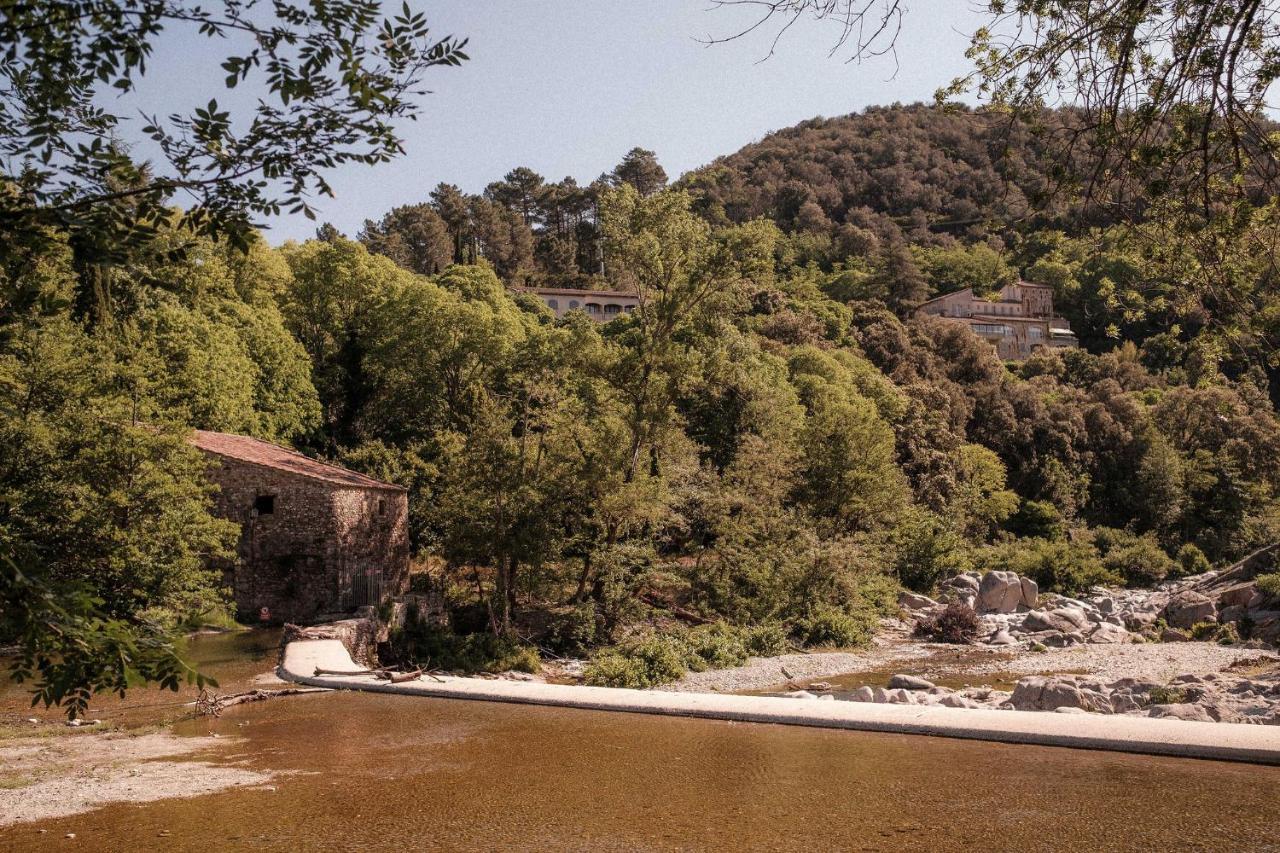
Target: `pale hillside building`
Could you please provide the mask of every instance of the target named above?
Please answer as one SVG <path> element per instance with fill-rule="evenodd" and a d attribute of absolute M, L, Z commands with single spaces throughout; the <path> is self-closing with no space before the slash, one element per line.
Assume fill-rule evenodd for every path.
<path fill-rule="evenodd" d="M 634 312 L 639 307 L 639 294 L 619 291 L 582 290 L 563 288 L 519 288 L 518 290 L 538 297 L 549 307 L 558 319 L 575 310 L 584 311 L 588 317 L 597 322 L 607 322 L 625 314 Z"/>
<path fill-rule="evenodd" d="M 967 324 L 979 337 L 992 342 L 1000 358 L 1008 360 L 1024 360 L 1039 348 L 1076 348 L 1078 341 L 1067 320 L 1054 314 L 1052 288 L 1046 285 L 1020 281 L 1003 286 L 994 299 L 976 296 L 971 287 L 929 299 L 917 309 L 917 316 L 932 316 Z"/>

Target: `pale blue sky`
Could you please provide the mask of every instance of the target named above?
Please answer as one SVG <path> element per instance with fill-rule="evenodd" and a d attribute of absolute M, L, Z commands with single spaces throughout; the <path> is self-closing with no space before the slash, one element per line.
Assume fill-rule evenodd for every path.
<path fill-rule="evenodd" d="M 748 19 L 746 9 L 710 11 L 710 0 L 603 0 L 596 2 L 533 0 L 418 0 L 410 5 L 425 10 L 435 33 L 468 35 L 470 60 L 459 68 L 433 70 L 421 120 L 403 127 L 408 155 L 382 167 L 348 167 L 329 176 L 337 197 L 316 199 L 321 218 L 354 236 L 366 218 L 377 218 L 394 206 L 422 201 L 440 180 L 475 193 L 516 165 L 529 166 L 553 181 L 570 174 L 584 184 L 613 167 L 627 150 L 637 145 L 654 150 L 672 178 L 776 130 L 817 115 L 838 116 L 876 104 L 929 100 L 937 88 L 968 69 L 963 55 L 970 31 L 982 21 L 968 0 L 911 0 L 895 61 L 888 56 L 854 65 L 827 54 L 837 34 L 829 25 L 809 22 L 792 28 L 774 56 L 763 62 L 772 34 L 762 31 L 734 43 L 706 47 L 698 39 L 727 33 Z M 215 98 L 232 105 L 216 63 L 226 49 L 198 37 L 176 33 L 163 37 L 140 95 L 148 109 L 163 113 Z M 310 237 L 317 225 L 300 216 L 283 216 L 267 223 L 270 242 Z"/>

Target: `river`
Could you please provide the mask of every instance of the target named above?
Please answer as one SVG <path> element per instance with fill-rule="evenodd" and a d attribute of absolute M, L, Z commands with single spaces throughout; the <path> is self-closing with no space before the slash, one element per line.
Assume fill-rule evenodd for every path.
<path fill-rule="evenodd" d="M 177 733 L 207 740 L 213 759 L 277 773 L 269 788 L 237 789 L 191 799 L 111 806 L 81 815 L 0 829 L 0 846 L 7 850 L 476 850 L 511 849 L 558 850 L 846 849 L 857 850 L 1277 850 L 1276 818 L 1280 808 L 1280 768 L 955 740 L 354 693 L 290 697 L 232 708 L 220 718 L 178 722 Z"/>

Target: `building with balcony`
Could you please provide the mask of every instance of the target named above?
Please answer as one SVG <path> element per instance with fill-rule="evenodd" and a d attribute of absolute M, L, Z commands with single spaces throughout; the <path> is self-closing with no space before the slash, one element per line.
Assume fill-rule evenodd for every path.
<path fill-rule="evenodd" d="M 1039 348 L 1061 349 L 1078 347 L 1078 341 L 1067 320 L 1054 314 L 1052 288 L 1046 285 L 1020 281 L 1005 286 L 992 298 L 977 296 L 968 288 L 939 296 L 925 302 L 917 310 L 917 316 L 931 316 L 966 324 L 978 336 L 992 343 L 1001 359 L 1024 360 Z"/>
<path fill-rule="evenodd" d="M 612 291 L 583 290 L 560 288 L 519 288 L 519 291 L 536 296 L 549 307 L 558 319 L 577 309 L 583 311 L 593 320 L 603 323 L 614 319 L 621 315 L 635 311 L 639 305 L 639 295 L 632 292 Z"/>

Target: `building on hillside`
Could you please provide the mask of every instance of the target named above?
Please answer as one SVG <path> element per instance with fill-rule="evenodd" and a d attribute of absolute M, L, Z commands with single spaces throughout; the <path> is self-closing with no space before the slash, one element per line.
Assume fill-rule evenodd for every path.
<path fill-rule="evenodd" d="M 582 310 L 592 319 L 598 322 L 606 322 L 614 319 L 622 314 L 634 312 L 639 305 L 639 295 L 631 292 L 615 291 L 581 290 L 562 288 L 517 288 L 519 292 L 527 293 L 538 297 L 551 309 L 558 319 L 575 310 Z"/>
<path fill-rule="evenodd" d="M 304 622 L 322 614 L 349 611 L 362 605 L 377 605 L 408 590 L 407 490 L 340 467 L 318 461 L 280 446 L 246 436 L 196 430 L 190 442 L 214 460 L 208 475 L 219 488 L 214 512 L 241 525 L 237 559 L 223 566 L 226 584 L 233 589 L 238 617 L 254 620 Z"/>
<path fill-rule="evenodd" d="M 966 324 L 980 337 L 991 342 L 1001 359 L 1024 360 L 1039 348 L 1075 348 L 1079 344 L 1067 320 L 1054 314 L 1052 287 L 1020 281 L 1002 287 L 995 300 L 977 296 L 968 288 L 939 296 L 925 302 L 917 310 L 917 316 L 933 316 Z"/>

